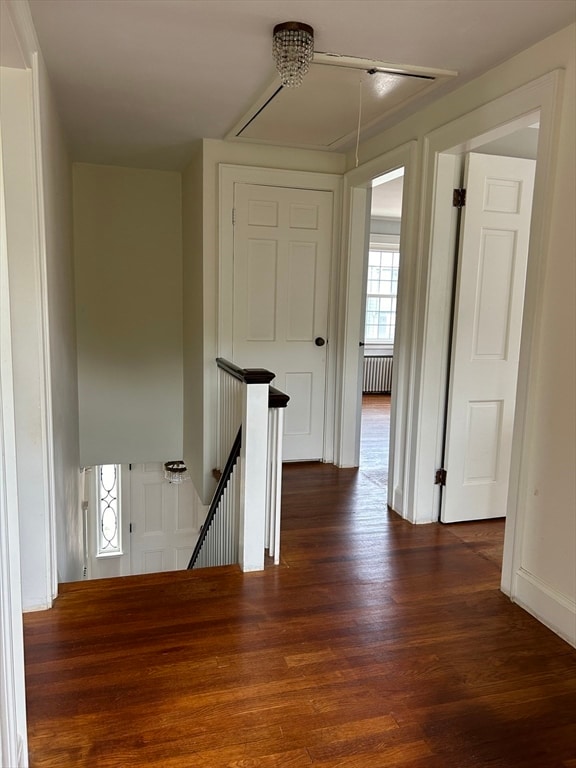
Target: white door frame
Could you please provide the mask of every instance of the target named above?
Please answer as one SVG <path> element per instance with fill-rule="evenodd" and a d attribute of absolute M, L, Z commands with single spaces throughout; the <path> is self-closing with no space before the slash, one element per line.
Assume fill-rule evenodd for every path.
<path fill-rule="evenodd" d="M 338 354 L 338 300 L 340 240 L 340 213 L 342 205 L 342 177 L 335 174 L 286 170 L 222 164 L 219 167 L 219 275 L 218 298 L 218 355 L 232 361 L 233 317 L 233 263 L 234 231 L 232 215 L 234 204 L 234 184 L 239 183 L 328 191 L 333 193 L 333 230 L 332 235 L 333 249 L 330 281 L 326 377 L 325 426 L 323 460 L 328 463 L 334 461 L 336 382 L 336 362 Z"/>
<path fill-rule="evenodd" d="M 416 457 L 410 482 L 416 521 L 427 522 L 436 519 L 438 508 L 438 492 L 431 479 L 440 456 L 439 449 L 444 414 L 436 409 L 439 388 L 445 380 L 448 350 L 439 332 L 439 320 L 445 325 L 447 318 L 439 317 L 441 306 L 448 312 L 447 284 L 435 276 L 447 268 L 446 260 L 453 257 L 437 234 L 432 215 L 434 209 L 436 170 L 441 153 L 458 148 L 469 152 L 491 138 L 495 139 L 510 132 L 510 125 L 525 119 L 528 125 L 536 112 L 540 114 L 540 129 L 525 297 L 514 430 L 501 588 L 507 594 L 515 598 L 523 532 L 524 495 L 530 484 L 519 468 L 528 466 L 524 453 L 531 442 L 532 430 L 526 411 L 531 385 L 529 373 L 531 365 L 537 365 L 533 352 L 542 309 L 540 297 L 541 276 L 545 268 L 543 256 L 547 251 L 545 245 L 548 238 L 553 184 L 557 108 L 562 77 L 561 71 L 557 70 L 502 97 L 481 107 L 426 136 L 424 146 L 424 171 L 427 182 L 424 192 L 422 253 L 427 266 L 423 271 L 422 284 L 427 286 L 425 306 L 421 308 L 423 324 L 421 371 L 419 397 L 422 422 L 413 434 L 413 450 Z"/>
<path fill-rule="evenodd" d="M 436 206 L 438 169 L 442 154 L 459 147 L 468 152 L 490 139 L 509 133 L 511 124 L 538 112 L 540 116 L 538 159 L 535 182 L 521 346 L 501 589 L 514 599 L 517 595 L 524 520 L 523 511 L 529 480 L 524 474 L 528 465 L 526 451 L 531 442 L 533 426 L 527 416 L 527 404 L 531 395 L 530 365 L 539 365 L 534 355 L 542 310 L 541 286 L 553 195 L 555 152 L 563 71 L 555 70 L 423 136 L 419 168 L 411 171 L 406 144 L 346 174 L 346 201 L 350 199 L 353 188 L 367 185 L 370 179 L 399 165 L 406 165 L 406 201 L 403 206 L 403 255 L 411 254 L 411 270 L 401 286 L 401 302 L 414 313 L 410 336 L 402 347 L 406 358 L 395 385 L 406 394 L 406 412 L 401 414 L 407 440 L 402 446 L 399 441 L 400 427 L 396 427 L 391 443 L 396 470 L 390 486 L 400 480 L 400 465 L 404 470 L 402 508 L 392 504 L 405 517 L 415 523 L 434 522 L 438 517 L 439 495 L 433 475 L 439 466 L 444 416 L 443 407 L 448 354 L 449 299 L 452 253 L 446 246 L 446 233 L 453 226 L 451 202 L 443 209 Z M 358 321 L 358 279 L 347 294 L 348 270 L 359 270 L 358 262 L 350 252 L 351 233 L 360 220 L 353 198 L 345 238 L 347 244 L 342 267 L 345 348 L 343 353 L 341 415 L 354 405 L 357 392 L 352 385 L 357 375 L 357 336 L 351 325 Z M 344 418 L 339 457 L 352 463 L 355 421 Z M 421 211 L 409 210 L 419 199 Z M 416 180 L 421 181 L 422 189 L 415 193 Z M 391 159 L 396 153 L 403 156 L 394 163 Z"/>
<path fill-rule="evenodd" d="M 0 474 L 3 480 L 0 486 L 0 764 L 5 765 L 23 766 L 28 764 L 24 663 L 20 564 L 19 511 L 17 487 L 17 464 L 9 287 L 8 280 L 8 259 L 1 138 L 0 139 Z"/>
<path fill-rule="evenodd" d="M 403 498 L 406 492 L 407 465 L 408 457 L 406 443 L 410 428 L 410 405 L 413 388 L 413 356 L 415 327 L 409 299 L 418 264 L 416 260 L 417 182 L 417 141 L 411 141 L 384 155 L 345 174 L 345 198 L 350 200 L 348 217 L 344 216 L 343 251 L 341 270 L 341 305 L 344 309 L 341 316 L 342 361 L 338 379 L 341 388 L 338 394 L 339 416 L 337 463 L 342 467 L 358 467 L 360 446 L 362 374 L 361 360 L 363 353 L 358 343 L 363 340 L 362 295 L 365 290 L 367 254 L 369 242 L 370 188 L 372 179 L 404 166 L 404 185 L 403 190 L 400 243 L 400 264 L 393 374 L 393 398 L 391 416 L 388 479 L 388 504 L 400 514 L 404 514 Z"/>
<path fill-rule="evenodd" d="M 41 110 L 41 62 L 29 5 L 13 1 L 3 5 L 2 11 L 10 20 L 15 39 L 22 54 L 22 68 L 6 69 L 10 76 L 12 98 L 3 98 L 5 200 L 10 271 L 18 269 L 18 282 L 14 285 L 26 296 L 27 310 L 18 312 L 12 307 L 14 378 L 14 395 L 16 404 L 17 470 L 19 488 L 22 576 L 22 601 L 24 610 L 39 610 L 49 608 L 57 594 L 58 583 L 56 539 L 56 521 L 50 348 L 42 151 Z M 30 437 L 30 427 L 17 413 L 33 414 L 34 428 L 41 437 L 35 442 Z M 17 321 L 26 329 L 25 339 L 18 331 Z M 19 297 L 12 291 L 12 302 L 18 307 Z M 19 369 L 23 359 L 27 370 Z M 17 220 L 23 216 L 25 225 Z M 13 217 L 16 225 L 9 227 Z"/>

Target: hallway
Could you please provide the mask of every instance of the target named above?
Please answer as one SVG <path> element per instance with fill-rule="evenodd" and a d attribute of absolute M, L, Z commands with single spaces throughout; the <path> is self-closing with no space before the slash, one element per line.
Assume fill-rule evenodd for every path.
<path fill-rule="evenodd" d="M 386 490 L 387 484 L 391 399 L 390 395 L 364 394 L 362 401 L 362 424 L 360 458 L 360 472 L 364 479 Z M 483 521 L 451 524 L 449 528 L 452 533 L 484 557 L 493 561 L 501 570 L 503 553 L 505 520 L 500 518 Z"/>
<path fill-rule="evenodd" d="M 341 470 L 326 464 L 288 464 L 284 471 L 282 563 L 259 573 L 243 574 L 235 567 L 166 573 L 63 585 L 53 610 L 24 616 L 31 768 L 438 768 L 574 768 L 576 730 L 576 651 L 499 592 L 499 566 L 487 555 L 482 538 L 467 542 L 454 532 L 458 526 L 412 526 L 386 510 L 376 468 Z"/>
<path fill-rule="evenodd" d="M 362 398 L 362 419 L 360 457 L 360 469 L 372 482 L 376 482 L 384 488 L 387 484 L 388 458 L 389 448 L 391 395 L 365 394 Z"/>

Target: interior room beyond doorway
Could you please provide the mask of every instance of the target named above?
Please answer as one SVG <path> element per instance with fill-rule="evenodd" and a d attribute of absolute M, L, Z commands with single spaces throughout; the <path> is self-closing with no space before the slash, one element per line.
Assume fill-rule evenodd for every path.
<path fill-rule="evenodd" d="M 370 233 L 365 288 L 364 336 L 363 340 L 364 358 L 362 388 L 362 407 L 360 461 L 361 471 L 369 474 L 371 479 L 386 490 L 388 482 L 392 375 L 394 360 L 394 340 L 396 324 L 396 312 L 400 258 L 400 237 L 404 168 L 400 167 L 373 180 L 370 217 Z"/>
<path fill-rule="evenodd" d="M 377 484 L 385 488 L 387 483 L 389 452 L 390 418 L 391 396 L 382 394 L 364 394 L 362 398 L 362 423 L 360 453 L 360 469 L 362 473 L 366 474 Z"/>

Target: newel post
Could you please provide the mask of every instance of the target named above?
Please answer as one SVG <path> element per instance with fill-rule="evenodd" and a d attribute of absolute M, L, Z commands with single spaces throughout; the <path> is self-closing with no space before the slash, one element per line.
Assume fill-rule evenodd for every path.
<path fill-rule="evenodd" d="M 265 531 L 266 525 L 268 422 L 269 384 L 275 375 L 266 369 L 244 369 L 245 380 L 243 410 L 243 436 L 240 460 L 241 471 L 239 536 L 239 562 L 243 571 L 251 571 L 264 570 Z"/>

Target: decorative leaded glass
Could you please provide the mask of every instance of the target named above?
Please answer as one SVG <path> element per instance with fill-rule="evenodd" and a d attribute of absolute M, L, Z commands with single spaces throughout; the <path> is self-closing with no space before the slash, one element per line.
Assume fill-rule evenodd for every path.
<path fill-rule="evenodd" d="M 100 465 L 98 475 L 98 555 L 121 554 L 120 527 L 119 478 L 119 465 Z"/>

